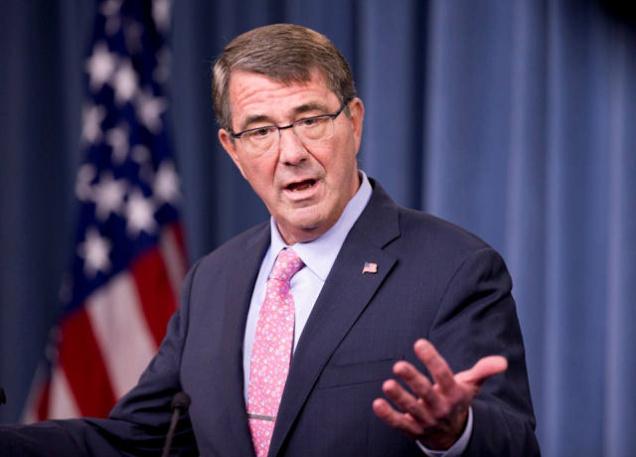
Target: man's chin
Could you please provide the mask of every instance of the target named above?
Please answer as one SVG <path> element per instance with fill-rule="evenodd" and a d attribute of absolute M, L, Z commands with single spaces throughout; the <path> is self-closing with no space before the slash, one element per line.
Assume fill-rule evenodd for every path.
<path fill-rule="evenodd" d="M 282 224 L 278 224 L 279 231 L 288 244 L 292 244 L 298 242 L 306 242 L 311 241 L 324 233 L 329 228 L 324 228 L 324 219 L 318 216 L 315 210 L 309 214 L 294 214 L 294 217 L 288 219 Z"/>
<path fill-rule="evenodd" d="M 321 225 L 320 221 L 314 220 L 306 220 L 300 221 L 293 225 L 294 230 L 298 237 L 300 241 L 304 242 L 313 240 L 322 234 Z"/>

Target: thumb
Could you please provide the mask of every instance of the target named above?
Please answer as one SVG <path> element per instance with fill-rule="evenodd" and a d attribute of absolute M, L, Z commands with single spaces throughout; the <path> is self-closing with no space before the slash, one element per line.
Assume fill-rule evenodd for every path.
<path fill-rule="evenodd" d="M 456 381 L 478 387 L 488 378 L 505 371 L 508 366 L 507 359 L 502 356 L 486 356 L 488 357 L 481 358 L 473 367 L 468 370 L 461 372 L 456 375 Z"/>

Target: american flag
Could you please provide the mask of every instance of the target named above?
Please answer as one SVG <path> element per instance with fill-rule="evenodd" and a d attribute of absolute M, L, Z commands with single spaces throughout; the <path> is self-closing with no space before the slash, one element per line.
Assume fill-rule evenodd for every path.
<path fill-rule="evenodd" d="M 53 330 L 46 361 L 37 372 L 23 420 L 28 423 L 49 418 L 107 415 L 116 400 L 131 388 L 156 351 L 163 337 L 168 319 L 176 308 L 178 289 L 187 267 L 183 235 L 176 205 L 180 197 L 179 184 L 166 127 L 167 100 L 161 87 L 167 78 L 169 53 L 164 40 L 170 24 L 170 4 L 168 0 L 99 0 L 90 52 L 85 64 L 87 91 L 82 117 L 82 140 L 83 160 L 78 172 L 75 191 L 80 208 L 70 271 L 61 292 L 64 310 L 58 326 Z"/>

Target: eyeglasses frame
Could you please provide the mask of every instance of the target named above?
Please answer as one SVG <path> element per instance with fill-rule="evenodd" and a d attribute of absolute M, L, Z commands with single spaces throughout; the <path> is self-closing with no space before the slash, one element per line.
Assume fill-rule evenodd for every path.
<path fill-rule="evenodd" d="M 280 126 L 273 124 L 247 129 L 236 133 L 231 130 L 228 132 L 233 139 L 241 140 L 241 138 L 244 134 L 255 131 L 265 128 L 276 127 L 278 131 L 278 139 L 280 142 L 281 131 L 289 129 L 302 122 L 305 122 L 309 120 L 321 118 L 330 118 L 332 122 L 345 110 L 352 99 L 350 98 L 346 100 L 336 112 L 323 114 L 315 116 L 305 117 L 297 120 L 289 124 L 284 126 Z"/>

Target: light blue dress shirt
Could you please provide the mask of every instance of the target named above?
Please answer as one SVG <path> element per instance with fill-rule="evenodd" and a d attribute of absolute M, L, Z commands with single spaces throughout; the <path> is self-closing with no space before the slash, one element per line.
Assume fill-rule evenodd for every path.
<path fill-rule="evenodd" d="M 347 235 L 365 208 L 372 194 L 372 189 L 366 174 L 360 170 L 361 184 L 355 195 L 348 203 L 335 225 L 317 239 L 304 243 L 297 243 L 289 247 L 281 237 L 273 218 L 270 219 L 271 243 L 263 259 L 254 288 L 247 317 L 243 348 L 244 396 L 247 401 L 251 357 L 259 312 L 264 299 L 267 279 L 273 267 L 277 255 L 283 248 L 290 247 L 298 254 L 305 266 L 293 276 L 290 282 L 290 291 L 294 299 L 295 311 L 295 324 L 293 350 L 295 349 L 309 316 Z M 452 448 L 445 452 L 432 451 L 417 442 L 421 449 L 431 457 L 452 457 L 460 455 L 466 447 L 472 431 L 472 411 L 470 411 L 468 424 L 461 438 Z"/>

